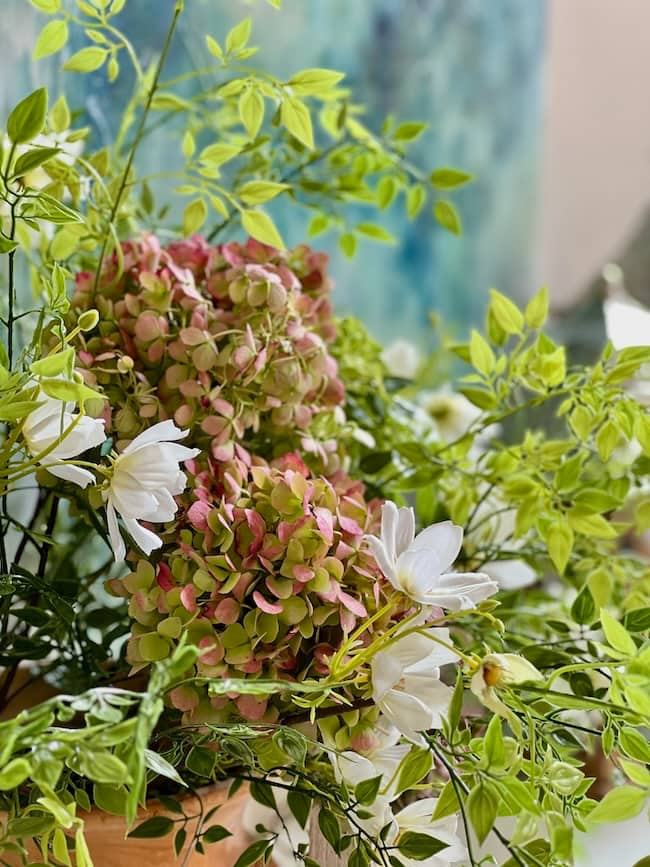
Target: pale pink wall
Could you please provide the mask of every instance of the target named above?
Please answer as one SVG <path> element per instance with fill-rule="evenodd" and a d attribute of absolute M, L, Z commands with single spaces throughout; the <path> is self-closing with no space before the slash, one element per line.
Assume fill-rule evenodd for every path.
<path fill-rule="evenodd" d="M 596 271 L 616 253 L 650 200 L 650 0 L 548 0 L 548 49 L 546 79 L 546 115 L 539 252 L 536 267 L 539 282 L 548 284 L 556 310 L 571 303 Z"/>

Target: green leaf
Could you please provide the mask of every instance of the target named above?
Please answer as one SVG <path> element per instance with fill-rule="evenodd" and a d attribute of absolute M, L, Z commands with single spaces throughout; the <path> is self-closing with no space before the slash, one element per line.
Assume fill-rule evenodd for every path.
<path fill-rule="evenodd" d="M 180 776 L 178 772 L 170 762 L 154 751 L 146 748 L 144 752 L 146 767 L 158 775 L 172 780 L 182 786 L 186 785 Z"/>
<path fill-rule="evenodd" d="M 312 95 L 317 95 L 322 93 L 326 93 L 336 86 L 344 77 L 344 73 L 324 68 L 314 68 L 303 70 L 294 75 L 287 84 L 291 87 L 292 93 L 299 96 Z"/>
<path fill-rule="evenodd" d="M 385 243 L 395 243 L 395 237 L 390 233 L 377 224 L 367 222 L 357 224 L 356 229 L 358 233 L 374 240 Z"/>
<path fill-rule="evenodd" d="M 130 838 L 157 838 L 165 836 L 174 829 L 174 823 L 172 819 L 165 816 L 159 815 L 150 818 L 146 820 L 129 832 L 127 836 Z"/>
<path fill-rule="evenodd" d="M 24 782 L 30 774 L 31 768 L 29 763 L 26 759 L 18 757 L 13 759 L 0 770 L 0 791 L 8 791 L 16 788 Z"/>
<path fill-rule="evenodd" d="M 19 103 L 10 114 L 7 123 L 7 135 L 12 142 L 17 144 L 29 142 L 41 132 L 45 122 L 47 111 L 48 96 L 46 88 L 39 88 Z"/>
<path fill-rule="evenodd" d="M 40 11 L 46 14 L 54 14 L 60 11 L 62 0 L 30 0 L 31 4 Z"/>
<path fill-rule="evenodd" d="M 118 785 L 130 782 L 130 777 L 126 765 L 111 753 L 86 748 L 79 756 L 79 768 L 82 774 L 95 782 Z"/>
<path fill-rule="evenodd" d="M 482 782 L 471 791 L 467 799 L 467 810 L 478 839 L 479 845 L 483 843 L 493 826 L 496 818 L 499 804 L 499 794 L 491 784 Z"/>
<path fill-rule="evenodd" d="M 471 363 L 477 370 L 485 376 L 489 376 L 495 369 L 496 361 L 493 351 L 486 340 L 477 330 L 472 329 L 469 347 Z"/>
<path fill-rule="evenodd" d="M 593 622 L 596 616 L 596 605 L 588 585 L 585 585 L 578 594 L 575 599 L 571 608 L 571 616 L 576 623 L 583 625 Z"/>
<path fill-rule="evenodd" d="M 418 861 L 426 860 L 449 846 L 449 844 L 427 834 L 411 831 L 407 831 L 398 838 L 397 845 L 398 850 L 404 857 Z"/>
<path fill-rule="evenodd" d="M 429 750 L 417 747 L 413 747 L 403 760 L 400 766 L 398 780 L 396 790 L 398 793 L 410 790 L 428 774 L 432 766 L 432 754 Z"/>
<path fill-rule="evenodd" d="M 64 66 L 65 70 L 85 73 L 94 71 L 100 68 L 104 63 L 108 55 L 108 50 L 95 46 L 89 46 L 80 50 L 71 56 Z"/>
<path fill-rule="evenodd" d="M 78 403 L 82 403 L 88 400 L 97 398 L 102 399 L 102 395 L 82 383 L 57 379 L 42 379 L 39 384 L 45 394 L 58 400 Z"/>
<path fill-rule="evenodd" d="M 356 236 L 352 233 L 348 232 L 341 235 L 338 242 L 341 250 L 347 258 L 353 258 L 355 254 L 357 246 L 357 241 Z"/>
<path fill-rule="evenodd" d="M 619 738 L 619 744 L 623 751 L 629 756 L 650 765 L 650 745 L 644 736 L 636 730 L 630 727 L 625 727 L 620 731 Z"/>
<path fill-rule="evenodd" d="M 566 520 L 557 520 L 550 525 L 546 533 L 546 537 L 549 554 L 554 565 L 560 575 L 563 574 L 573 547 L 574 535 Z"/>
<path fill-rule="evenodd" d="M 382 177 L 377 186 L 376 194 L 378 207 L 383 210 L 390 206 L 394 199 L 397 192 L 397 183 L 394 177 L 387 175 Z"/>
<path fill-rule="evenodd" d="M 228 53 L 238 52 L 245 48 L 249 40 L 252 26 L 252 17 L 247 17 L 232 28 L 227 35 L 225 46 Z"/>
<path fill-rule="evenodd" d="M 611 647 L 625 654 L 632 655 L 636 654 L 636 645 L 634 640 L 627 631 L 624 626 L 608 613 L 605 609 L 601 609 L 600 614 L 601 625 L 606 638 Z"/>
<path fill-rule="evenodd" d="M 305 146 L 310 149 L 314 148 L 313 130 L 310 112 L 304 103 L 297 99 L 291 98 L 285 98 L 281 105 L 281 118 L 282 122 L 288 131 Z"/>
<path fill-rule="evenodd" d="M 18 241 L 13 241 L 0 234 L 0 254 L 7 254 L 11 252 L 16 249 L 19 245 Z"/>
<path fill-rule="evenodd" d="M 646 802 L 646 793 L 643 789 L 630 786 L 622 786 L 609 791 L 588 816 L 587 821 L 591 823 L 605 823 L 621 821 L 632 818 L 640 813 Z"/>
<path fill-rule="evenodd" d="M 268 782 L 261 780 L 255 780 L 250 783 L 250 794 L 253 799 L 264 806 L 272 809 L 277 810 L 276 802 L 272 786 Z"/>
<path fill-rule="evenodd" d="M 264 99 L 257 89 L 250 87 L 243 91 L 239 99 L 238 106 L 239 116 L 251 139 L 255 139 L 263 122 L 265 111 L 265 103 Z"/>
<path fill-rule="evenodd" d="M 51 55 L 61 50 L 67 42 L 69 33 L 67 21 L 60 19 L 56 19 L 47 23 L 42 30 L 36 42 L 33 54 L 33 59 L 39 59 L 43 57 Z"/>
<path fill-rule="evenodd" d="M 212 55 L 216 57 L 220 60 L 223 60 L 223 51 L 219 43 L 210 35 L 206 35 L 206 42 L 208 49 Z"/>
<path fill-rule="evenodd" d="M 460 807 L 457 794 L 453 784 L 450 779 L 445 785 L 437 801 L 433 816 L 434 821 L 459 812 Z"/>
<path fill-rule="evenodd" d="M 382 780 L 382 774 L 367 780 L 361 782 L 355 786 L 354 793 L 356 799 L 361 805 L 369 806 L 373 804 L 379 792 Z"/>
<path fill-rule="evenodd" d="M 209 146 L 204 149 L 199 156 L 199 161 L 215 166 L 221 165 L 237 156 L 241 153 L 241 149 L 238 145 L 222 144 L 218 143 Z"/>
<path fill-rule="evenodd" d="M 268 839 L 260 839 L 247 848 L 239 857 L 233 867 L 248 867 L 263 858 L 266 852 L 272 845 L 272 841 Z"/>
<path fill-rule="evenodd" d="M 55 224 L 79 223 L 83 223 L 83 217 L 78 213 L 42 191 L 40 191 L 37 199 L 35 199 L 31 207 L 25 207 L 22 216 L 29 217 L 35 219 L 42 219 Z"/>
<path fill-rule="evenodd" d="M 30 365 L 30 371 L 37 376 L 52 377 L 56 377 L 65 372 L 71 373 L 74 363 L 75 354 L 73 348 L 69 348 L 52 355 L 48 356 L 35 362 Z"/>
<path fill-rule="evenodd" d="M 98 783 L 93 788 L 93 801 L 100 810 L 114 815 L 123 816 L 126 814 L 126 797 L 127 793 L 124 786 Z"/>
<path fill-rule="evenodd" d="M 325 839 L 338 855 L 340 852 L 340 840 L 341 836 L 339 824 L 335 815 L 329 810 L 322 807 L 318 814 L 318 822 L 319 828 Z"/>
<path fill-rule="evenodd" d="M 462 232 L 462 225 L 459 213 L 451 202 L 447 200 L 439 200 L 434 203 L 433 213 L 435 220 L 444 228 L 451 233 L 459 236 Z"/>
<path fill-rule="evenodd" d="M 515 304 L 507 297 L 495 289 L 491 289 L 490 292 L 491 299 L 490 308 L 495 318 L 500 326 L 507 334 L 521 334 L 524 323 L 524 317 Z"/>
<path fill-rule="evenodd" d="M 277 195 L 290 188 L 288 184 L 265 181 L 251 181 L 246 183 L 238 189 L 237 194 L 245 203 L 251 205 L 260 204 L 275 198 Z"/>
<path fill-rule="evenodd" d="M 614 449 L 618 444 L 620 437 L 620 431 L 617 425 L 612 420 L 607 420 L 601 427 L 596 437 L 596 444 L 599 455 L 603 461 L 607 461 L 611 455 Z"/>
<path fill-rule="evenodd" d="M 502 720 L 498 715 L 494 715 L 490 722 L 484 737 L 484 755 L 488 763 L 488 768 L 503 768 L 506 756 L 502 730 Z"/>
<path fill-rule="evenodd" d="M 545 322 L 548 315 L 549 306 L 548 295 L 548 289 L 544 286 L 540 290 L 527 304 L 525 312 L 525 320 L 527 325 L 531 328 L 540 328 Z"/>
<path fill-rule="evenodd" d="M 323 233 L 329 228 L 330 222 L 329 218 L 323 214 L 316 214 L 309 223 L 308 232 L 310 238 Z"/>
<path fill-rule="evenodd" d="M 413 220 L 419 214 L 423 207 L 427 197 L 427 193 L 425 187 L 420 184 L 416 184 L 410 187 L 406 195 L 406 206 L 407 216 L 409 220 Z"/>
<path fill-rule="evenodd" d="M 57 155 L 61 150 L 57 147 L 42 147 L 28 151 L 20 156 L 17 160 L 12 171 L 12 177 L 20 177 L 28 173 Z"/>
<path fill-rule="evenodd" d="M 301 827 L 305 829 L 310 814 L 312 803 L 311 799 L 306 794 L 292 790 L 288 792 L 287 801 L 289 808 Z"/>
<path fill-rule="evenodd" d="M 650 630 L 650 606 L 629 611 L 624 617 L 623 624 L 627 631 L 634 633 L 645 632 Z"/>
<path fill-rule="evenodd" d="M 433 186 L 444 190 L 453 189 L 463 185 L 469 182 L 473 179 L 472 175 L 463 171 L 449 167 L 443 167 L 433 171 L 430 176 L 430 181 Z"/>
<path fill-rule="evenodd" d="M 204 844 L 212 844 L 232 836 L 232 832 L 220 825 L 214 825 L 209 828 L 201 835 L 201 839 Z"/>
<path fill-rule="evenodd" d="M 242 224 L 243 228 L 255 239 L 278 249 L 285 249 L 284 243 L 273 221 L 264 211 L 258 210 L 244 210 L 241 214 Z"/>
<path fill-rule="evenodd" d="M 205 201 L 201 198 L 197 198 L 186 205 L 183 215 L 183 229 L 184 235 L 189 237 L 199 230 L 204 224 L 208 215 L 208 209 Z"/>
<path fill-rule="evenodd" d="M 407 122 L 399 125 L 393 133 L 393 139 L 397 142 L 408 141 L 412 141 L 416 139 L 427 129 L 428 125 L 427 123 L 419 122 Z"/>

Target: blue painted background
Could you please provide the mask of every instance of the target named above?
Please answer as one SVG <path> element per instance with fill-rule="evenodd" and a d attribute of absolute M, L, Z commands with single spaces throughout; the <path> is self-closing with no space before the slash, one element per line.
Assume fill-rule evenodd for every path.
<path fill-rule="evenodd" d="M 490 285 L 517 297 L 530 293 L 538 180 L 545 0 L 284 0 L 282 14 L 260 0 L 190 0 L 168 71 L 171 75 L 208 62 L 203 35 L 209 32 L 221 40 L 231 25 L 248 13 L 254 16 L 252 43 L 262 47 L 254 61 L 282 77 L 309 65 L 344 69 L 360 100 L 368 105 L 370 122 L 378 125 L 388 112 L 403 120 L 428 120 L 430 128 L 417 144 L 415 157 L 424 166 L 451 164 L 473 172 L 478 181 L 454 195 L 464 221 L 465 235 L 457 239 L 435 228 L 429 213 L 409 224 L 398 204 L 384 215 L 387 227 L 400 241 L 393 248 L 364 241 L 353 263 L 343 258 L 329 239 L 315 239 L 332 252 L 338 307 L 358 314 L 383 341 L 406 335 L 426 342 L 428 312 L 435 309 L 461 331 L 480 319 Z M 57 96 L 63 78 L 55 62 L 29 60 L 29 48 L 45 19 L 29 7 L 27 0 L 3 0 L 1 70 L 4 102 L 45 82 Z M 109 139 L 114 128 L 115 107 L 130 93 L 128 77 L 109 86 L 102 74 L 75 77 L 65 74 L 66 88 L 72 105 L 86 107 L 99 141 Z M 174 0 L 131 0 L 121 18 L 146 63 L 161 46 Z M 147 171 L 163 168 L 178 142 L 160 143 L 146 153 Z M 297 213 L 279 216 L 288 243 L 303 241 L 306 228 Z"/>

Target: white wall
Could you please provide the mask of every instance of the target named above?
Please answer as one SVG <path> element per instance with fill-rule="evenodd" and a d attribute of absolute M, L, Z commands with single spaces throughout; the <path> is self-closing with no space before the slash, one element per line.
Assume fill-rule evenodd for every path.
<path fill-rule="evenodd" d="M 539 251 L 535 270 L 540 284 L 548 284 L 555 309 L 569 305 L 594 274 L 616 254 L 650 200 L 650 0 L 548 0 L 548 48 L 546 78 L 546 114 Z"/>

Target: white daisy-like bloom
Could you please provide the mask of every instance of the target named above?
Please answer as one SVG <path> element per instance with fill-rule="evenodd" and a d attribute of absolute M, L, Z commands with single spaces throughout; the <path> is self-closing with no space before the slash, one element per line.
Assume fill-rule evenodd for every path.
<path fill-rule="evenodd" d="M 181 494 L 186 489 L 187 475 L 179 469 L 179 464 L 199 455 L 199 450 L 185 447 L 174 442 L 187 436 L 188 431 L 181 430 L 170 419 L 156 424 L 136 437 L 114 461 L 112 475 L 103 495 L 106 502 L 109 536 L 117 562 L 126 557 L 126 548 L 119 529 L 117 518 L 119 514 L 127 531 L 143 553 L 147 555 L 163 544 L 161 538 L 138 522 L 164 523 L 172 520 L 178 508 L 173 496 Z"/>
<path fill-rule="evenodd" d="M 35 458 L 47 450 L 52 449 L 38 462 L 54 476 L 73 483 L 83 488 L 96 481 L 96 477 L 88 469 L 70 464 L 55 465 L 59 462 L 74 459 L 87 450 L 103 443 L 106 438 L 103 419 L 96 419 L 76 412 L 76 405 L 72 402 L 66 402 L 50 397 L 40 390 L 37 399 L 42 404 L 27 416 L 22 427 L 22 434 L 28 452 Z M 60 442 L 52 447 L 60 438 Z"/>
<path fill-rule="evenodd" d="M 405 379 L 413 379 L 416 375 L 421 362 L 420 352 L 417 347 L 411 342 L 400 337 L 388 345 L 381 354 L 381 359 L 391 375 Z"/>
<path fill-rule="evenodd" d="M 277 812 L 272 808 L 262 805 L 251 797 L 246 800 L 241 819 L 243 829 L 253 841 L 268 836 L 257 831 L 257 826 L 261 825 L 269 831 L 277 834 L 273 847 L 272 861 L 275 867 L 292 867 L 304 864 L 303 860 L 294 854 L 301 845 L 309 845 L 309 819 L 306 823 L 306 828 L 302 828 L 289 808 L 287 803 L 288 793 L 286 789 L 274 788 L 275 801 L 277 806 Z"/>
<path fill-rule="evenodd" d="M 438 606 L 451 611 L 456 611 L 474 608 L 479 602 L 497 592 L 499 586 L 485 573 L 456 572 L 448 571 L 459 554 L 463 538 L 463 529 L 449 521 L 433 524 L 415 535 L 415 517 L 412 507 L 399 508 L 389 500 L 382 507 L 380 536 L 366 535 L 366 541 L 384 575 L 394 588 L 424 606 Z"/>
<path fill-rule="evenodd" d="M 440 680 L 440 666 L 458 661 L 459 656 L 450 648 L 451 640 L 447 629 L 440 628 L 407 634 L 374 655 L 371 661 L 372 695 L 374 702 L 390 723 L 396 727 L 404 737 L 415 743 L 424 744 L 424 739 L 420 733 L 441 727 L 443 718 L 446 714 L 454 691 Z"/>
<path fill-rule="evenodd" d="M 386 839 L 387 845 L 397 845 L 400 835 L 410 832 L 428 835 L 447 845 L 437 853 L 421 860 L 410 859 L 398 852 L 399 861 L 407 867 L 446 867 L 468 858 L 467 847 L 457 832 L 457 814 L 434 820 L 432 818 L 438 799 L 434 798 L 426 798 L 411 803 L 395 815 L 393 824 Z"/>

